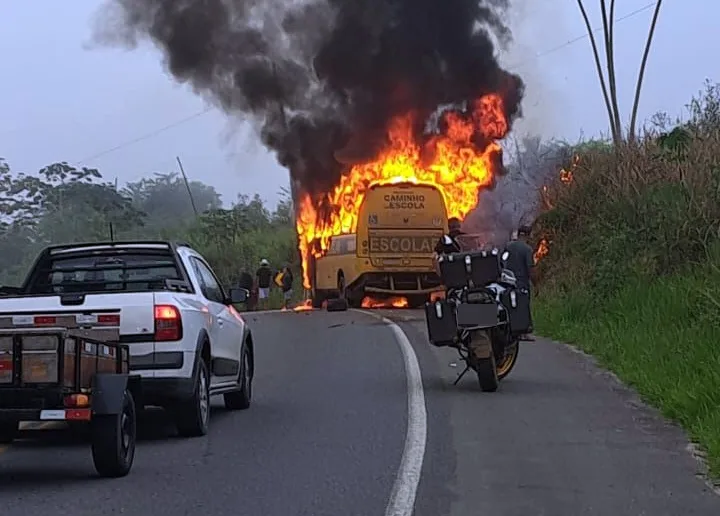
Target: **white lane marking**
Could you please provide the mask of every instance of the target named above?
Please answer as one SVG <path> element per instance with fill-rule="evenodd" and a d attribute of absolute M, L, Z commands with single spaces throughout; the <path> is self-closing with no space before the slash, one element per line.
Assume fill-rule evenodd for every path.
<path fill-rule="evenodd" d="M 414 507 L 418 486 L 420 481 L 425 452 L 427 437 L 427 414 L 421 372 L 417 357 L 412 346 L 403 330 L 394 322 L 380 315 L 362 310 L 361 312 L 382 320 L 393 332 L 397 343 L 402 352 L 407 380 L 408 404 L 408 422 L 404 449 L 398 473 L 385 512 L 385 516 L 411 516 L 414 511 Z"/>

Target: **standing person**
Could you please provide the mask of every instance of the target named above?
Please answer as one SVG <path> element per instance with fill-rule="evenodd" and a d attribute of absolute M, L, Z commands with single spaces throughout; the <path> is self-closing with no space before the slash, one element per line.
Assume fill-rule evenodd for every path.
<path fill-rule="evenodd" d="M 252 275 L 246 270 L 248 269 L 244 267 L 241 272 L 238 284 L 239 287 L 248 290 L 248 298 L 245 304 L 248 311 L 253 311 L 255 302 L 254 304 L 255 299 L 253 294 L 254 288 L 254 283 Z"/>
<path fill-rule="evenodd" d="M 263 258 L 260 263 L 260 266 L 256 272 L 256 280 L 258 292 L 258 304 L 261 309 L 267 309 L 268 305 L 270 286 L 273 274 L 269 264 L 268 260 Z"/>
<path fill-rule="evenodd" d="M 282 282 L 281 288 L 283 293 L 283 302 L 282 309 L 288 309 L 290 300 L 292 296 L 292 292 L 293 282 L 294 278 L 289 266 L 286 265 L 283 269 Z"/>
<path fill-rule="evenodd" d="M 434 261 L 436 272 L 441 277 L 438 259 L 440 256 L 455 253 L 461 252 L 462 248 L 461 244 L 457 239 L 458 236 L 465 234 L 461 228 L 461 223 L 459 219 L 455 217 L 453 217 L 448 220 L 448 233 L 443 235 L 437 243 L 434 250 Z"/>
<path fill-rule="evenodd" d="M 535 270 L 534 265 L 533 249 L 528 242 L 532 228 L 528 226 L 521 226 L 517 232 L 517 239 L 510 241 L 505 248 L 509 255 L 505 266 L 514 273 L 518 288 L 527 290 L 529 296 L 530 294 Z M 523 337 L 526 340 L 533 340 L 527 335 Z"/>

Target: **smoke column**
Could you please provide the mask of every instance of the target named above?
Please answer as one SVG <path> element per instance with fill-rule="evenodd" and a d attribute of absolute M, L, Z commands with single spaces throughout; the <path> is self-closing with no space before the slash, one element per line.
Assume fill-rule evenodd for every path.
<path fill-rule="evenodd" d="M 387 123 L 393 116 L 413 110 L 421 121 L 429 120 L 441 105 L 458 105 L 491 92 L 503 95 L 508 121 L 518 117 L 524 86 L 520 78 L 501 69 L 496 59 L 495 41 L 508 42 L 511 34 L 502 20 L 509 0 L 332 0 L 300 2 L 274 0 L 108 0 L 102 11 L 104 32 L 130 45 L 149 38 L 163 51 L 169 71 L 179 82 L 188 83 L 200 94 L 216 102 L 224 111 L 256 122 L 264 144 L 276 152 L 278 162 L 289 169 L 294 188 L 311 194 L 331 190 L 351 160 L 370 159 L 386 144 Z M 415 129 L 418 141 L 424 137 L 425 124 L 419 123 Z"/>

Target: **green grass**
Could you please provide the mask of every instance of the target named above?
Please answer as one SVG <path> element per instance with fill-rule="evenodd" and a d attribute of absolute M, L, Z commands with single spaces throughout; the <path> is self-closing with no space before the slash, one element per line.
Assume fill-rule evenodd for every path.
<path fill-rule="evenodd" d="M 720 480 L 720 270 L 709 262 L 650 282 L 641 280 L 618 291 L 602 303 L 595 301 L 587 290 L 578 289 L 562 295 L 545 293 L 535 303 L 535 325 L 537 333 L 574 345 L 596 357 L 601 364 L 616 373 L 620 379 L 637 390 L 644 400 L 659 408 L 665 416 L 681 424 L 691 436 L 707 453 L 707 461 L 711 476 Z"/>

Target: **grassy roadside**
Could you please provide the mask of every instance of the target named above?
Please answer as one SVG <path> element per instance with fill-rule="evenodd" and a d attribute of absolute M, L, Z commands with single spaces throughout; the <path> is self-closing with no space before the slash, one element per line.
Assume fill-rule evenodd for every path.
<path fill-rule="evenodd" d="M 538 334 L 575 345 L 596 357 L 602 365 L 616 373 L 620 379 L 637 390 L 646 401 L 659 408 L 666 417 L 679 423 L 688 431 L 692 439 L 706 451 L 710 474 L 716 479 L 720 479 L 720 304 L 720 269 L 709 262 L 649 282 L 639 280 L 626 286 L 601 303 L 585 290 L 578 289 L 562 295 L 549 294 L 541 297 L 535 305 L 535 323 Z"/>
<path fill-rule="evenodd" d="M 669 418 L 679 423 L 706 452 L 711 477 L 720 479 L 720 84 L 706 83 L 705 89 L 688 104 L 689 120 L 644 133 L 639 141 L 617 146 L 604 142 L 575 146 L 576 158 L 541 193 L 544 209 L 536 224 L 536 237 L 549 243 L 548 252 L 538 264 L 538 295 L 535 301 L 535 323 L 538 333 L 575 345 L 592 355 Z"/>

